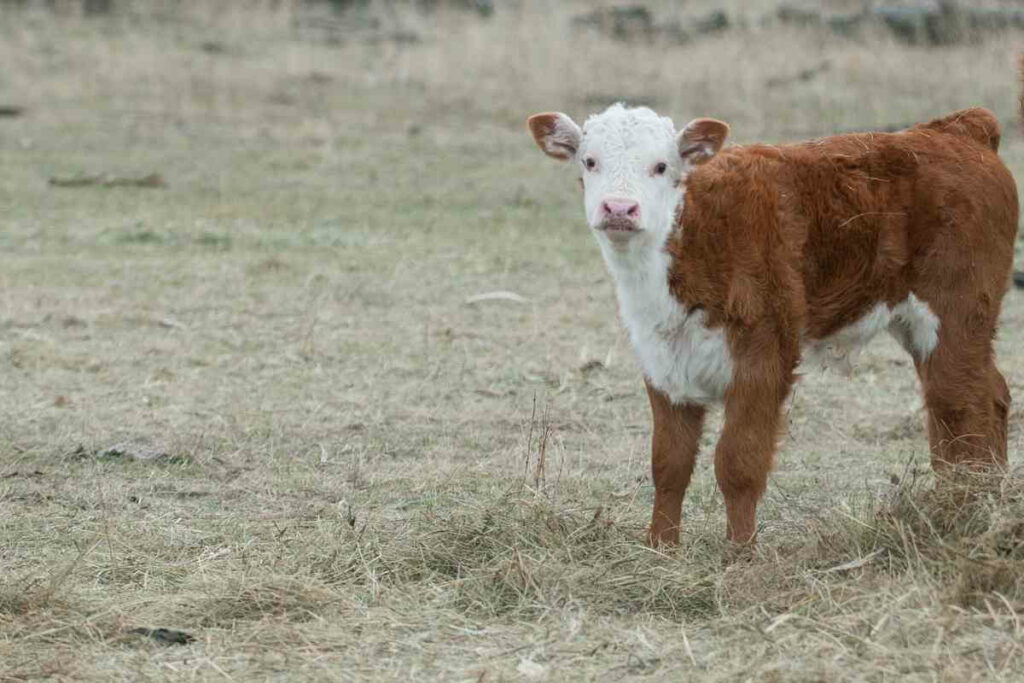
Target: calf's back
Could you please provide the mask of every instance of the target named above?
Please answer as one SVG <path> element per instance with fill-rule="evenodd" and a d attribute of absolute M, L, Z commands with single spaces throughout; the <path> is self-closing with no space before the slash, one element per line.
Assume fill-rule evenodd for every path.
<path fill-rule="evenodd" d="M 674 293 L 684 304 L 706 308 L 711 323 L 741 322 L 748 325 L 769 317 L 775 326 L 790 328 L 790 338 L 823 339 L 863 317 L 880 302 L 893 307 L 913 294 L 931 301 L 953 292 L 993 320 L 1008 281 L 1018 211 L 1015 181 L 997 155 L 999 128 L 994 116 L 984 109 L 970 109 L 897 133 L 848 134 L 794 145 L 734 147 L 723 152 L 689 176 L 679 224 L 667 247 L 675 259 L 671 279 Z"/>

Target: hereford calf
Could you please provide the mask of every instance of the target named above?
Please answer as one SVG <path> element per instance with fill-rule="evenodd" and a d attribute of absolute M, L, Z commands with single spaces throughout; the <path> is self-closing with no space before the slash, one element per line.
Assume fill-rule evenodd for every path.
<path fill-rule="evenodd" d="M 652 544 L 677 542 L 683 496 L 693 472 L 706 406 L 723 401 L 726 419 L 715 453 L 715 473 L 726 504 L 728 539 L 741 544 L 754 539 L 756 505 L 765 490 L 780 427 L 780 413 L 802 359 L 844 357 L 884 329 L 893 335 L 914 360 L 927 406 L 932 465 L 1006 463 L 1009 390 L 994 362 L 992 343 L 1002 298 L 1008 286 L 1018 215 L 1015 181 L 996 154 L 1001 133 L 995 117 L 985 109 L 969 109 L 896 133 L 851 134 L 784 146 L 755 145 L 722 149 L 730 127 L 715 119 L 696 119 L 676 135 L 672 121 L 647 109 L 616 106 L 589 118 L 582 129 L 563 113 L 542 113 L 529 118 L 528 125 L 538 146 L 551 157 L 573 162 L 582 182 L 586 218 L 615 281 L 622 318 L 643 369 L 653 415 L 652 463 L 655 497 L 649 540 Z"/>

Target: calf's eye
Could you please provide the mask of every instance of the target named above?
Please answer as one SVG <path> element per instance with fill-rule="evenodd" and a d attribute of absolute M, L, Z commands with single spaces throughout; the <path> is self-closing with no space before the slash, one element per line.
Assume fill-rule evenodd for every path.
<path fill-rule="evenodd" d="M 653 174 L 659 176 L 664 174 L 667 170 L 667 164 L 664 162 L 659 162 L 654 166 L 653 170 Z"/>
<path fill-rule="evenodd" d="M 588 157 L 584 160 L 584 164 L 587 170 L 594 170 L 596 167 L 596 161 L 593 157 Z"/>

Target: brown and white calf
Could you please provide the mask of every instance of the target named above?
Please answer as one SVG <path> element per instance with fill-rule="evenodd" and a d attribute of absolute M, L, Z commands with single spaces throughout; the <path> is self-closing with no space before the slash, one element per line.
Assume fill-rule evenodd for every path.
<path fill-rule="evenodd" d="M 968 109 L 901 132 L 850 134 L 783 146 L 755 145 L 722 149 L 730 128 L 716 119 L 696 119 L 676 135 L 672 121 L 646 109 L 615 106 L 588 119 L 582 129 L 563 113 L 542 113 L 529 118 L 528 126 L 540 148 L 553 158 L 574 162 L 583 186 L 586 217 L 615 282 L 621 314 L 643 370 L 653 415 L 652 464 L 655 498 L 649 538 L 652 544 L 677 542 L 683 497 L 693 471 L 706 407 L 724 402 L 725 422 L 715 453 L 715 473 L 726 504 L 728 539 L 741 544 L 754 539 L 756 505 L 765 490 L 780 428 L 780 413 L 802 359 L 848 355 L 884 328 L 910 353 L 923 387 L 933 468 L 962 464 L 1006 464 L 1009 388 L 994 363 L 992 343 L 1002 298 L 1008 287 L 1018 215 L 1015 181 L 996 153 L 1001 133 L 995 117 L 985 109 Z"/>

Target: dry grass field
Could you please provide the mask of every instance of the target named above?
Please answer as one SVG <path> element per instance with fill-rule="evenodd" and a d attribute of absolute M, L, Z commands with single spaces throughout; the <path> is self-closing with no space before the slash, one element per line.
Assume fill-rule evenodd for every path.
<path fill-rule="evenodd" d="M 426 14 L 389 1 L 333 17 L 290 2 L 134 2 L 132 13 L 92 18 L 0 5 L 0 105 L 25 108 L 0 126 L 0 680 L 397 680 L 1018 681 L 1024 679 L 1024 476 L 965 482 L 976 494 L 934 493 L 913 366 L 890 339 L 875 341 L 848 377 L 809 371 L 788 406 L 788 428 L 760 516 L 760 545 L 752 557 L 724 564 L 724 513 L 706 451 L 685 504 L 681 547 L 661 553 L 641 545 L 652 496 L 648 459 L 649 416 L 639 372 L 616 316 L 613 289 L 583 218 L 573 172 L 542 158 L 523 128 L 526 115 L 555 108 L 579 118 L 617 99 L 651 104 L 681 124 L 701 114 L 730 121 L 736 142 L 781 141 L 915 122 L 968 106 L 989 106 L 1005 124 L 1003 157 L 1024 180 L 1024 141 L 1017 127 L 1016 59 L 1024 34 L 1010 30 L 942 48 L 906 45 L 879 31 L 852 38 L 778 22 L 773 1 L 724 3 L 734 25 L 683 44 L 665 39 L 620 42 L 571 25 L 590 3 L 499 2 L 491 18 L 443 8 Z M 1024 292 L 1009 292 L 996 346 L 1017 405 L 1024 405 Z M 700 18 L 722 2 L 649 2 L 657 17 Z M 1022 465 L 1024 411 L 1011 414 L 1011 464 Z M 153 173 L 164 181 L 158 188 L 116 182 Z M 495 290 L 515 292 L 524 300 L 468 300 Z M 840 12 L 860 3 L 813 3 Z"/>

